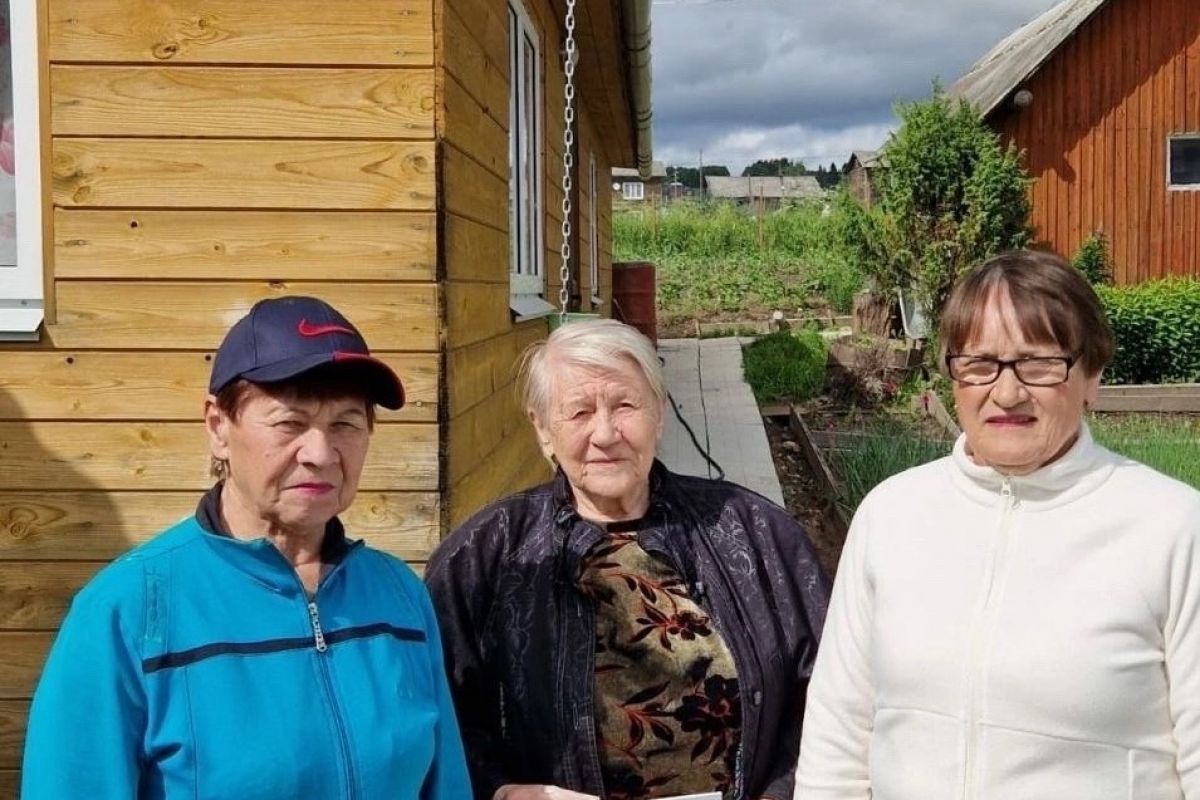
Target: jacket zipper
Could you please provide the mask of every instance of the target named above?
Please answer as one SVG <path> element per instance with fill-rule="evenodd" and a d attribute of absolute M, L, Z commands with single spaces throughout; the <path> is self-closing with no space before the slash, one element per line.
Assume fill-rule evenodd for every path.
<path fill-rule="evenodd" d="M 344 777 L 347 789 L 347 799 L 352 800 L 358 796 L 357 781 L 351 756 L 348 736 L 345 721 L 333 685 L 327 654 L 328 646 L 320 620 L 315 594 L 307 603 L 307 610 L 313 637 L 321 680 L 338 738 Z"/>
<path fill-rule="evenodd" d="M 979 717 L 983 688 L 982 673 L 984 657 L 998 600 L 997 586 L 1004 565 L 1013 511 L 1017 504 L 1010 478 L 1004 477 L 1000 493 L 1003 504 L 1001 520 L 984 572 L 984 590 L 971 627 L 972 632 L 967 670 L 966 692 L 967 696 L 966 735 L 962 797 L 966 800 L 973 800 L 976 794 L 975 765 L 979 743 Z"/>

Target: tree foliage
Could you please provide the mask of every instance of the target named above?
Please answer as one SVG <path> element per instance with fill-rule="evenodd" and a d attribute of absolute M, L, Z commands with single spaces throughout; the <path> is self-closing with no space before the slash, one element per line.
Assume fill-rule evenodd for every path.
<path fill-rule="evenodd" d="M 667 168 L 668 180 L 677 181 L 688 188 L 699 189 L 699 168 L 693 167 L 672 165 Z M 703 170 L 705 176 L 729 177 L 730 173 L 728 167 L 721 165 L 704 165 Z"/>
<path fill-rule="evenodd" d="M 1006 148 L 966 101 L 949 99 L 937 84 L 930 99 L 897 106 L 901 126 L 882 150 L 885 167 L 879 171 L 878 186 L 880 200 L 876 208 L 855 213 L 850 224 L 860 256 L 881 291 L 891 293 L 897 286 L 913 289 L 929 323 L 935 326 L 952 285 L 966 270 L 998 252 L 1023 246 L 1030 240 L 1028 178 L 1020 162 L 1020 154 L 1011 144 Z"/>
<path fill-rule="evenodd" d="M 742 177 L 770 176 L 774 177 L 791 176 L 801 176 L 809 174 L 804 164 L 798 160 L 793 162 L 788 157 L 768 159 L 760 159 L 745 167 L 741 173 Z"/>

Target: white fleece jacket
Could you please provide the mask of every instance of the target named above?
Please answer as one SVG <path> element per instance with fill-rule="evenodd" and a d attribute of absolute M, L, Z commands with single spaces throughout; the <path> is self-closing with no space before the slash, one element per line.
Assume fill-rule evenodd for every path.
<path fill-rule="evenodd" d="M 961 436 L 951 456 L 897 475 L 870 492 L 855 516 L 841 561 L 807 703 L 795 796 L 799 800 L 1177 800 L 1200 800 L 1200 492 L 1096 445 L 1085 425 L 1077 442 L 1063 458 L 1029 475 L 1008 479 L 969 460 Z"/>

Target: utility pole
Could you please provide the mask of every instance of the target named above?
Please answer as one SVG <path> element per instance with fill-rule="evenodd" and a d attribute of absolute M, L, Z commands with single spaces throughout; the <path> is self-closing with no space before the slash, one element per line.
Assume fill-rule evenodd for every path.
<path fill-rule="evenodd" d="M 703 176 L 703 150 L 701 146 L 699 150 L 699 169 L 698 173 L 699 193 L 699 197 L 702 204 L 704 200 L 705 190 Z"/>

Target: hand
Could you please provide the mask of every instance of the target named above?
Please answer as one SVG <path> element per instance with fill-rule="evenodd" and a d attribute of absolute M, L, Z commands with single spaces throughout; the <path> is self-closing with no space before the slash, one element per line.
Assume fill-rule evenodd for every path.
<path fill-rule="evenodd" d="M 543 785 L 517 785 L 509 784 L 500 787 L 493 796 L 492 800 L 600 800 L 595 795 L 587 795 L 555 786 Z"/>

